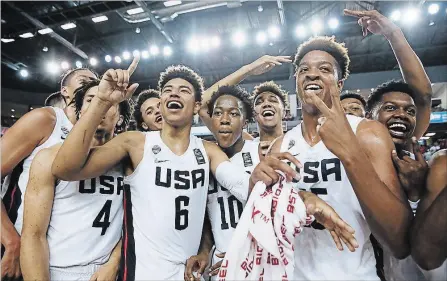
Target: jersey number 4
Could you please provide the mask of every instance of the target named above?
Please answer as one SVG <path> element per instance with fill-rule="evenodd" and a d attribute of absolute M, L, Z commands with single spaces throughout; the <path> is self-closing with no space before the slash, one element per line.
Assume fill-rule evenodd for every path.
<path fill-rule="evenodd" d="M 92 225 L 93 227 L 102 228 L 101 232 L 101 236 L 105 234 L 107 230 L 107 229 L 110 225 L 110 220 L 109 222 L 110 216 L 110 210 L 111 208 L 112 200 L 107 200 L 102 208 L 94 220 Z"/>

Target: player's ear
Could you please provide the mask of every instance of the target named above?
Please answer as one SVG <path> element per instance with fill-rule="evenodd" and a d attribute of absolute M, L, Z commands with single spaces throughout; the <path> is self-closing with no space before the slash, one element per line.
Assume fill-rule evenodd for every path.
<path fill-rule="evenodd" d="M 337 83 L 338 87 L 340 91 L 342 90 L 344 85 L 344 81 L 343 80 L 339 80 Z"/>
<path fill-rule="evenodd" d="M 195 102 L 194 109 L 194 115 L 198 114 L 201 108 L 201 102 Z"/>
<path fill-rule="evenodd" d="M 143 123 L 142 121 L 141 126 L 144 130 L 148 130 L 149 129 L 146 123 L 144 121 Z"/>

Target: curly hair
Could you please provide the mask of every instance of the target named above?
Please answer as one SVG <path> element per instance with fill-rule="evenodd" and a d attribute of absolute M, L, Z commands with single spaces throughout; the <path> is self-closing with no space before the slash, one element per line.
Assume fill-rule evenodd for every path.
<path fill-rule="evenodd" d="M 92 70 L 86 67 L 82 67 L 84 68 L 80 68 L 70 69 L 65 72 L 61 75 L 61 79 L 60 84 L 61 88 L 65 86 L 70 82 L 71 78 L 75 75 L 77 71 L 85 70 L 90 71 L 97 77 L 98 77 L 98 74 Z"/>
<path fill-rule="evenodd" d="M 244 116 L 246 121 L 251 122 L 253 121 L 254 113 L 253 106 L 250 98 L 250 94 L 244 89 L 236 85 L 232 86 L 227 85 L 223 86 L 220 86 L 216 92 L 214 92 L 208 104 L 208 113 L 211 118 L 214 109 L 214 105 L 218 98 L 224 95 L 232 96 L 238 99 L 242 102 L 244 109 Z"/>
<path fill-rule="evenodd" d="M 141 107 L 145 101 L 152 98 L 156 98 L 159 99 L 160 95 L 159 91 L 152 89 L 148 89 L 143 91 L 138 95 L 136 102 L 134 106 L 134 111 L 133 115 L 136 122 L 137 129 L 140 131 L 145 131 L 145 129 L 141 126 L 144 121 L 142 116 Z"/>
<path fill-rule="evenodd" d="M 304 56 L 308 53 L 312 51 L 317 50 L 323 51 L 329 53 L 336 61 L 338 65 L 338 69 L 341 74 L 340 80 L 346 80 L 349 75 L 349 69 L 350 59 L 348 55 L 348 49 L 346 48 L 344 43 L 340 43 L 335 41 L 335 37 L 323 36 L 317 36 L 311 38 L 307 41 L 303 43 L 298 47 L 297 52 L 295 56 L 294 63 L 296 69 L 298 69 L 300 62 Z"/>
<path fill-rule="evenodd" d="M 400 92 L 408 94 L 413 100 L 415 95 L 414 91 L 408 84 L 401 80 L 390 80 L 378 86 L 369 96 L 366 102 L 366 112 L 371 113 L 379 102 L 380 103 L 383 95 L 390 92 Z"/>
<path fill-rule="evenodd" d="M 288 100 L 288 92 L 281 88 L 281 86 L 272 81 L 268 81 L 263 83 L 256 86 L 255 87 L 252 96 L 253 101 L 255 101 L 257 97 L 261 94 L 266 92 L 270 92 L 279 97 L 286 109 L 289 105 Z"/>
<path fill-rule="evenodd" d="M 202 77 L 198 75 L 195 71 L 188 67 L 183 65 L 179 65 L 175 66 L 169 66 L 165 71 L 161 73 L 158 83 L 158 87 L 160 92 L 161 93 L 164 86 L 171 80 L 176 78 L 180 78 L 185 80 L 189 82 L 193 86 L 194 90 L 195 101 L 201 101 L 203 90 L 204 92 L 204 83 Z"/>
<path fill-rule="evenodd" d="M 351 98 L 359 100 L 362 104 L 365 109 L 366 107 L 366 100 L 359 94 L 353 92 L 349 92 L 349 91 L 345 93 L 344 92 L 341 96 L 340 94 L 340 101 L 345 100 L 343 99 Z"/>
<path fill-rule="evenodd" d="M 75 103 L 75 109 L 77 118 L 79 119 L 79 115 L 83 104 L 84 98 L 88 90 L 91 88 L 99 85 L 100 80 L 91 78 L 88 80 L 81 82 L 81 87 L 77 88 L 74 93 L 74 99 L 71 101 Z M 123 100 L 119 105 L 119 112 L 123 117 L 123 122 L 117 129 L 123 129 L 127 128 L 131 118 L 133 111 L 132 103 L 134 103 L 130 100 Z"/>

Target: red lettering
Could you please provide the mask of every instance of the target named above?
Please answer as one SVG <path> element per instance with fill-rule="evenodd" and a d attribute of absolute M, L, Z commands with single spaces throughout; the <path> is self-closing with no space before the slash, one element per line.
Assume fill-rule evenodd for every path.
<path fill-rule="evenodd" d="M 289 205 L 287 206 L 287 210 L 289 213 L 293 213 L 294 211 L 294 206 L 293 205 Z"/>

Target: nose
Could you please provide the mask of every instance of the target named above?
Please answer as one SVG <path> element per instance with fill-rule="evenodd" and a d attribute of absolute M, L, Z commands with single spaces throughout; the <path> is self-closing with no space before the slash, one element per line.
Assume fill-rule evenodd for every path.
<path fill-rule="evenodd" d="M 318 79 L 320 76 L 318 71 L 313 68 L 309 69 L 306 73 L 306 74 L 305 78 L 310 80 L 312 81 Z"/>
<path fill-rule="evenodd" d="M 393 117 L 397 118 L 404 119 L 408 120 L 409 118 L 407 113 L 405 109 L 401 108 L 400 108 L 394 112 Z"/>
<path fill-rule="evenodd" d="M 229 115 L 228 113 L 224 113 L 224 115 L 223 113 L 220 119 L 220 124 L 223 125 L 228 125 L 230 124 L 230 120 Z"/>

